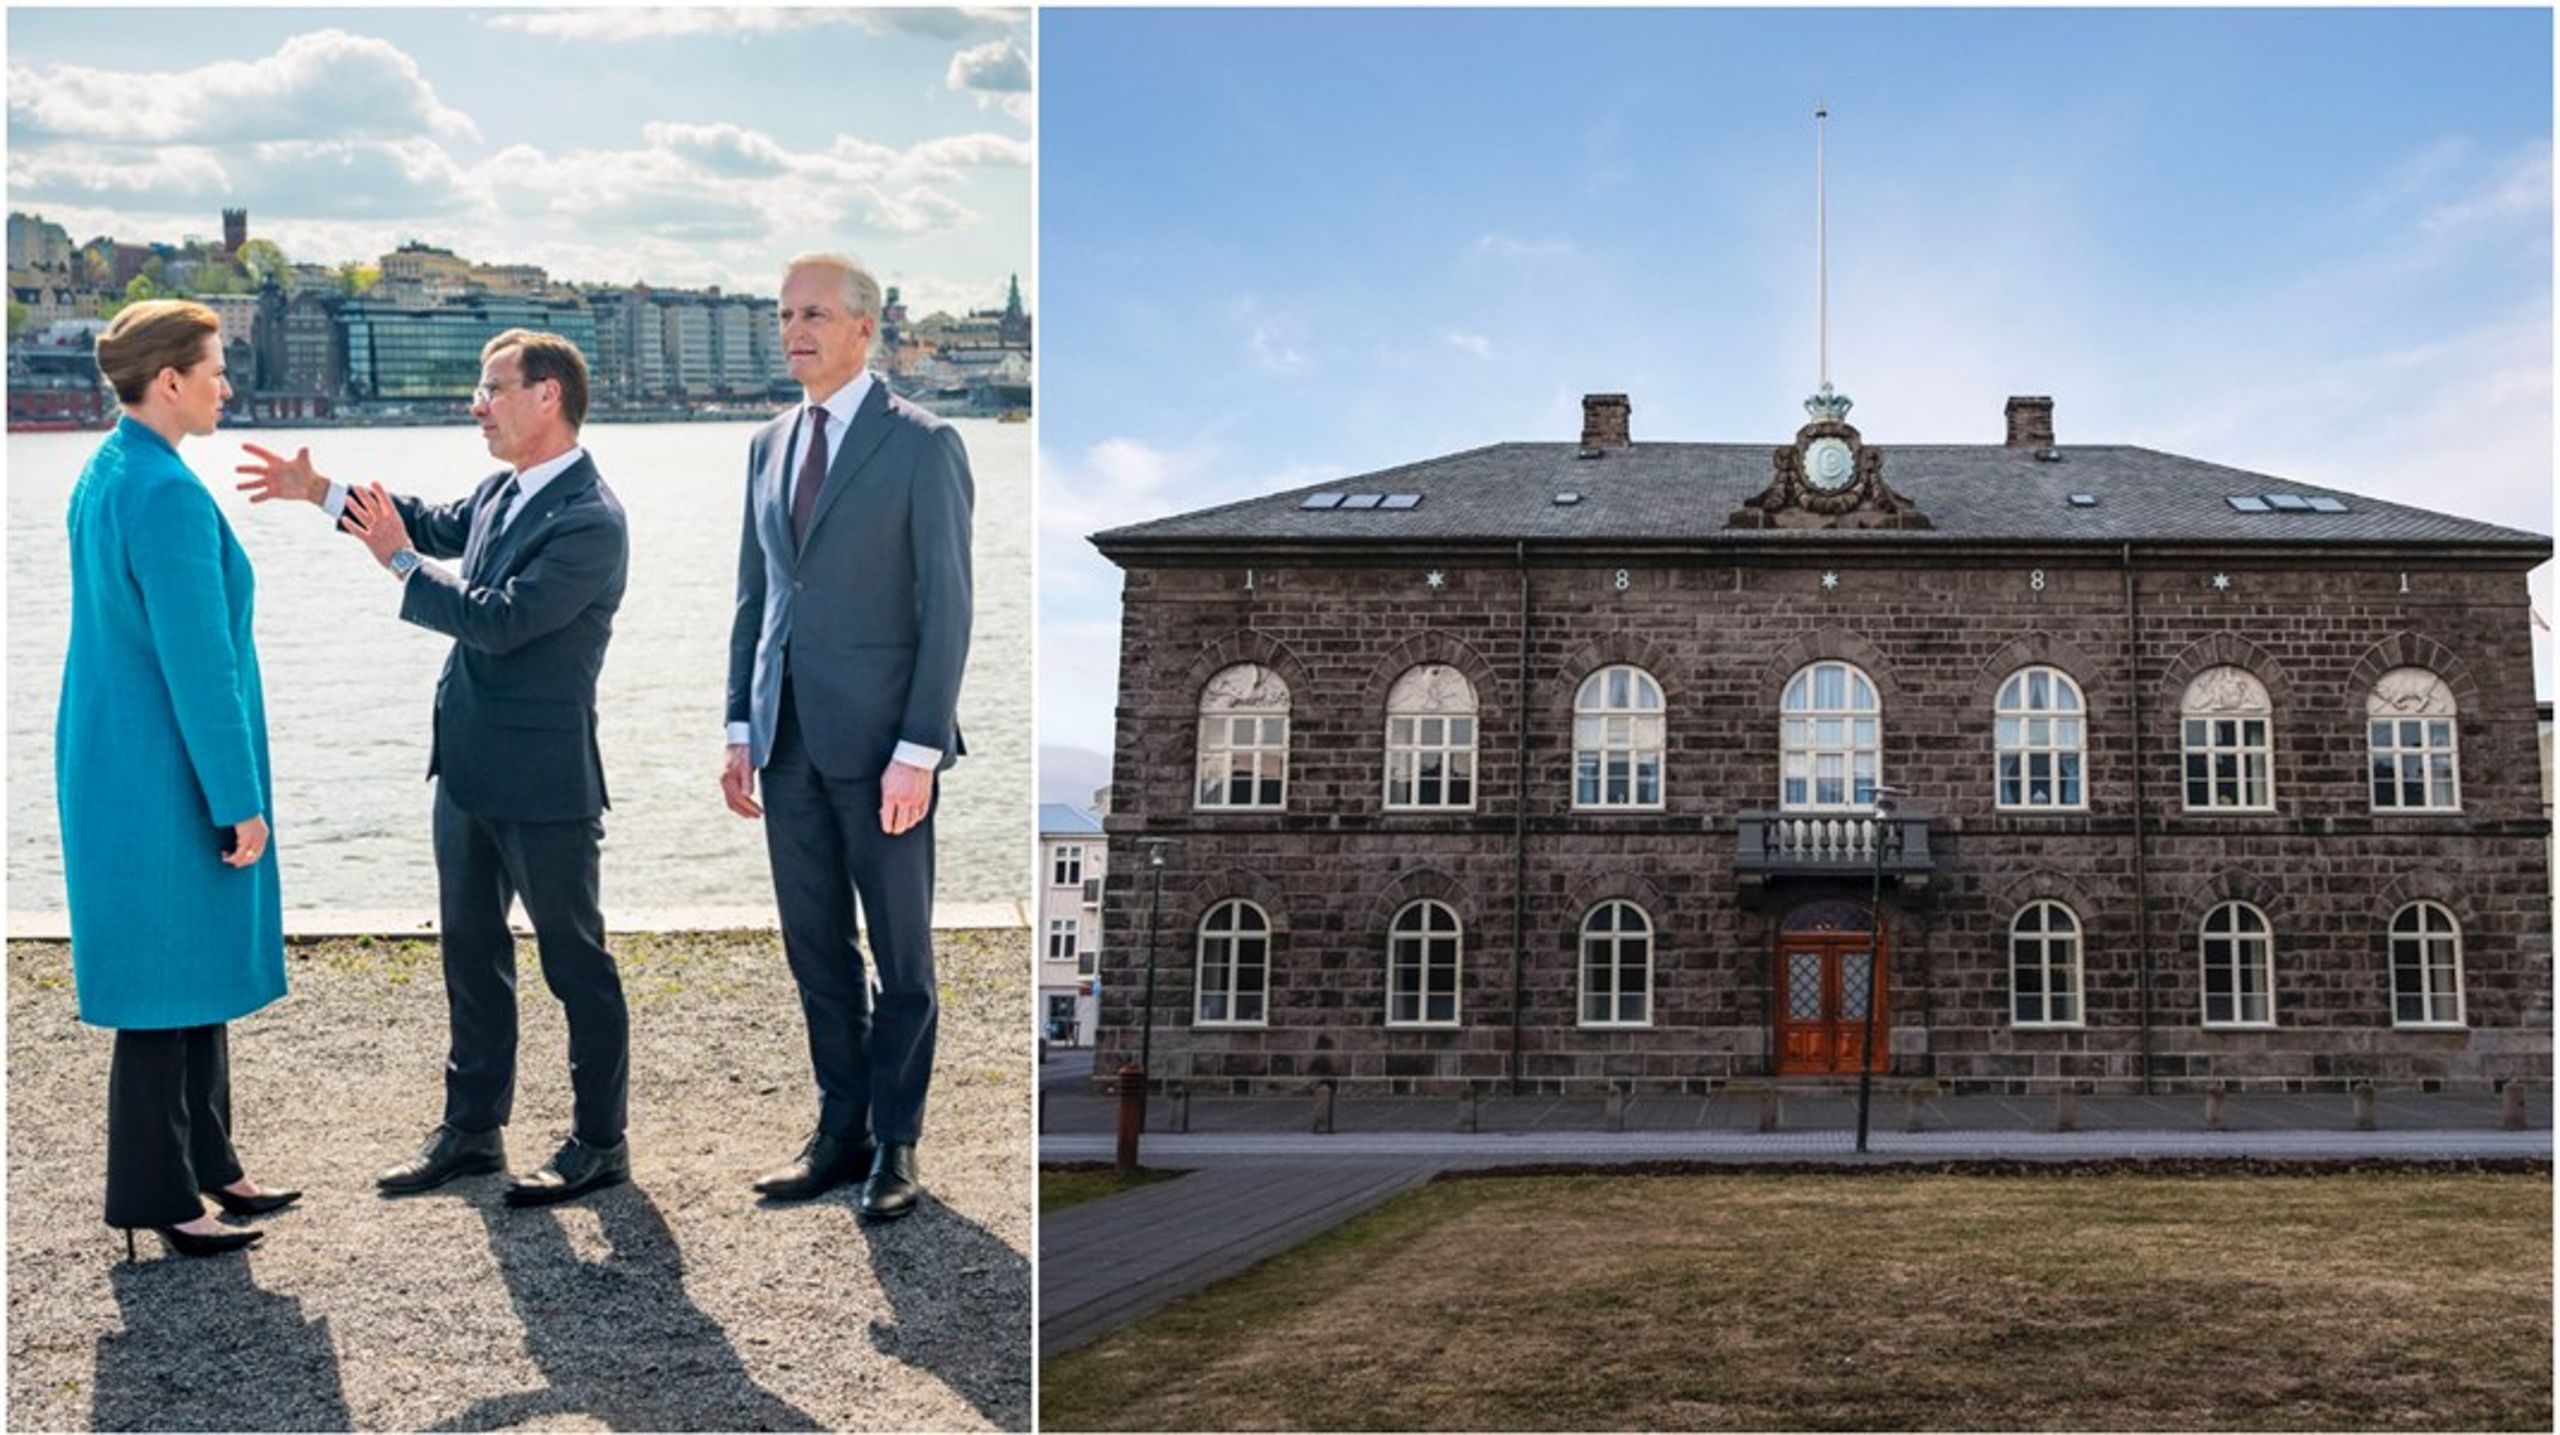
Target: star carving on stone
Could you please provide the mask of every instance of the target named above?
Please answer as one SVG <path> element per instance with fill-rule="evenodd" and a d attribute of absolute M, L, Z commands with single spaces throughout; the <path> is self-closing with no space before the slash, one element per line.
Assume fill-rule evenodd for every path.
<path fill-rule="evenodd" d="M 1836 590 L 1839 584 L 1839 578 L 1836 572 L 1825 572 L 1820 579 L 1821 586 L 1827 591 Z"/>
<path fill-rule="evenodd" d="M 1444 573 L 1439 570 L 1432 570 L 1425 575 L 1424 581 L 1427 587 L 1435 591 L 1442 589 L 1446 586 L 1446 579 Z"/>
<path fill-rule="evenodd" d="M 2231 585 L 2231 578 L 2226 573 L 2216 573 L 2210 581 L 2212 586 L 2217 592 L 2228 591 Z"/>

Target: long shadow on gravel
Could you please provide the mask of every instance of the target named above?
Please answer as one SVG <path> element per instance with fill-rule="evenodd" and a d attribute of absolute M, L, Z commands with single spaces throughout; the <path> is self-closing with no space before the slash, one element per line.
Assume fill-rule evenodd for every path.
<path fill-rule="evenodd" d="M 546 1423 L 571 1414 L 585 1415 L 617 1430 L 814 1430 L 824 1428 L 815 1418 L 757 1385 L 719 1325 L 693 1304 L 683 1289 L 681 1252 L 657 1206 L 636 1186 L 624 1185 L 583 1201 L 597 1216 L 610 1252 L 602 1261 L 584 1262 L 571 1246 L 558 1209 L 515 1210 L 489 1199 L 478 1207 L 500 1270 L 526 1334 L 526 1350 L 548 1383 L 541 1388 L 481 1399 L 434 1430 L 477 1430 Z"/>
<path fill-rule="evenodd" d="M 91 1424 L 96 1430 L 349 1430 L 353 1425 L 327 1320 L 305 1321 L 299 1299 L 259 1289 L 253 1282 L 252 1257 L 225 1256 L 118 1264 L 109 1275 L 123 1328 L 97 1340 Z"/>
<path fill-rule="evenodd" d="M 928 1200 L 911 1217 L 883 1226 L 861 1225 L 876 1281 L 891 1303 L 894 1321 L 872 1323 L 871 1342 L 884 1355 L 935 1375 L 1001 1430 L 1031 1429 L 1031 1280 L 1029 1259 L 973 1221 L 938 1200 Z"/>

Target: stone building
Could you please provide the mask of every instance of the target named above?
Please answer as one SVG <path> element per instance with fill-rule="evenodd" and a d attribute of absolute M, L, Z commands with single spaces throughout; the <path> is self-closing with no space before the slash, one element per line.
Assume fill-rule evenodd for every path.
<path fill-rule="evenodd" d="M 1125 578 L 1097 1070 L 1133 1059 L 1151 1019 L 1156 1077 L 1206 1089 L 1451 1093 L 1467 1083 L 1548 1091 L 1711 1090 L 1734 1079 L 1835 1079 L 1860 1067 L 1972 1089 L 2336 1088 L 2357 1080 L 2476 1089 L 2551 1069 L 2550 863 L 2539 785 L 2527 573 L 2552 555 L 2550 539 L 2143 448 L 2059 444 L 2050 399 L 2011 399 L 2003 444 L 1867 446 L 1827 385 L 1790 445 L 1631 443 L 1624 396 L 1590 396 L 1579 442 L 1502 444 L 1096 535 Z M 1140 1008 L 1149 905 L 1137 840 L 1166 837 L 1155 1011 Z"/>

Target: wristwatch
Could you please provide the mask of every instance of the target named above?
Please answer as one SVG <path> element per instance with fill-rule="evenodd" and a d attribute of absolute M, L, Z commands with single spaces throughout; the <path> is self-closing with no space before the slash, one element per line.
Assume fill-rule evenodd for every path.
<path fill-rule="evenodd" d="M 421 566 L 421 557 L 414 548 L 404 548 L 392 555 L 388 561 L 388 569 L 396 578 L 405 581 Z"/>

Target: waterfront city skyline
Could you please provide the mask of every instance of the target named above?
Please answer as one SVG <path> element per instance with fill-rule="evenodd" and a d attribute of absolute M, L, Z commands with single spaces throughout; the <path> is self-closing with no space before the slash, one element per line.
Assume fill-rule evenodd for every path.
<path fill-rule="evenodd" d="M 2050 394 L 2061 444 L 2131 444 L 2539 532 L 2551 528 L 2551 16 L 2537 11 L 1077 12 L 1043 17 L 1043 404 L 1043 798 L 1083 803 L 1109 770 L 1121 578 L 1084 540 L 1097 530 L 1503 441 L 1571 441 L 1584 392 L 1627 392 L 1635 441 L 1784 442 L 1816 377 L 1813 107 L 1829 103 L 1830 369 L 1869 442 L 1999 444 L 2007 395 Z M 1304 103 L 1306 74 L 1342 73 L 1322 106 Z M 2550 565 L 2531 584 L 2549 618 Z"/>
<path fill-rule="evenodd" d="M 355 11 L 154 11 L 29 10 L 11 16 L 8 205 L 65 226 L 76 244 L 101 233 L 131 243 L 219 237 L 222 208 L 247 208 L 252 235 L 273 240 L 297 263 L 370 262 L 408 242 L 429 244 L 480 262 L 540 265 L 555 281 L 770 293 L 788 256 L 810 248 L 852 249 L 922 313 L 1000 306 L 1007 277 L 1019 273 L 1027 305 L 1037 284 L 1028 247 L 1033 121 L 1027 11 Z M 541 102 L 578 73 L 577 104 Z"/>

